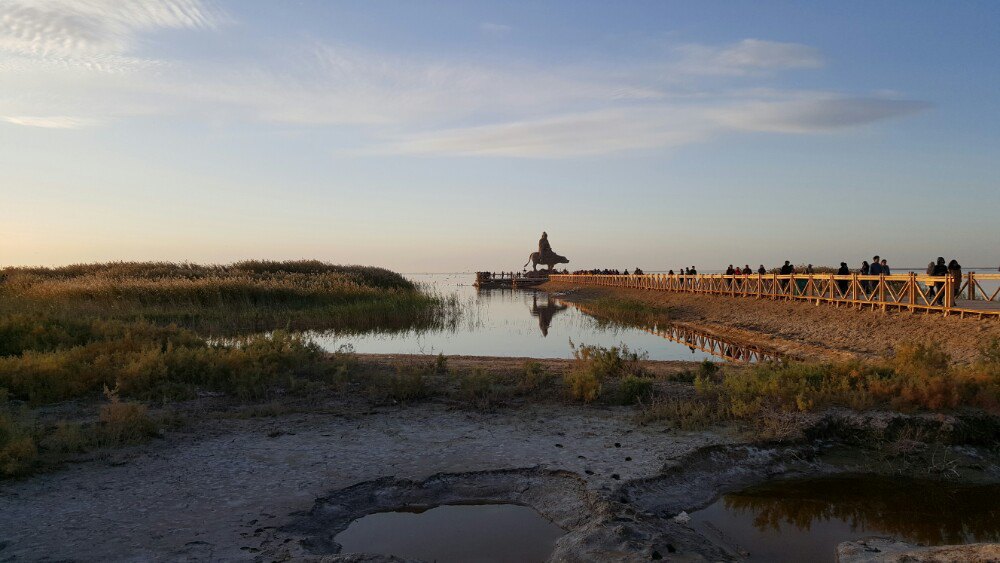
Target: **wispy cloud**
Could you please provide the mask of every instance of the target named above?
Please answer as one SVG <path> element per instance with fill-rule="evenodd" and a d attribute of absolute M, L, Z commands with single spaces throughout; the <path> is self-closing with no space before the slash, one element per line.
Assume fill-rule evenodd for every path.
<path fill-rule="evenodd" d="M 502 24 L 490 22 L 485 22 L 480 25 L 480 29 L 484 34 L 495 37 L 500 37 L 508 34 L 512 29 L 510 26 Z"/>
<path fill-rule="evenodd" d="M 822 133 L 870 124 L 881 120 L 913 113 L 926 108 L 928 104 L 904 100 L 860 98 L 836 98 L 827 96 L 816 99 L 792 99 L 779 101 L 691 103 L 680 105 L 659 105 L 604 110 L 532 120 L 408 134 L 393 139 L 375 151 L 408 154 L 550 158 L 578 157 L 640 149 L 667 148 L 702 142 L 731 132 L 746 131 L 794 134 Z"/>
<path fill-rule="evenodd" d="M 676 50 L 681 57 L 674 70 L 692 74 L 742 76 L 776 71 L 800 69 L 814 69 L 822 67 L 824 63 L 817 49 L 802 44 L 778 42 L 755 39 L 745 39 L 733 44 L 715 46 L 699 44 L 690 44 L 678 46 Z"/>
<path fill-rule="evenodd" d="M 319 127 L 352 126 L 359 134 L 359 152 L 557 158 L 679 146 L 741 131 L 787 134 L 820 133 L 856 127 L 921 111 L 929 105 L 897 95 L 853 94 L 762 88 L 778 72 L 821 68 L 824 60 L 814 48 L 799 44 L 750 39 L 723 45 L 688 44 L 675 46 L 670 56 L 626 63 L 585 61 L 574 65 L 554 65 L 517 61 L 485 63 L 468 58 L 389 54 L 317 41 L 239 60 L 178 62 L 145 55 L 145 34 L 164 29 L 219 30 L 230 17 L 202 0 L 154 0 L 138 3 L 105 0 L 4 0 L 0 5 L 0 121 L 11 125 L 71 129 L 129 116 L 167 114 L 196 119 L 231 120 Z M 508 26 L 488 22 L 481 25 L 483 33 L 506 34 Z"/>
<path fill-rule="evenodd" d="M 735 104 L 731 107 L 714 110 L 712 114 L 719 122 L 736 129 L 778 133 L 819 133 L 845 129 L 869 124 L 880 120 L 909 115 L 929 108 L 930 104 L 918 101 L 895 99 L 826 97 L 817 99 L 784 101 L 780 102 L 766 101 Z"/>
<path fill-rule="evenodd" d="M 198 0 L 145 0 L 141 2 L 114 0 L 6 0 L 0 7 L 0 51 L 44 59 L 73 60 L 85 61 L 91 59 L 125 54 L 133 47 L 138 33 L 161 28 L 212 28 L 220 21 L 221 13 Z"/>
<path fill-rule="evenodd" d="M 42 128 L 55 129 L 77 129 L 89 126 L 94 122 L 91 119 L 66 116 L 7 116 L 5 117 L 0 117 L 0 120 L 17 125 Z"/>

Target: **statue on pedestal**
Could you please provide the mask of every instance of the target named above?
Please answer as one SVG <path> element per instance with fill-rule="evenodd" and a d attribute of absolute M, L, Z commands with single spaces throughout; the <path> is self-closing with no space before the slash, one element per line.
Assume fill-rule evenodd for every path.
<path fill-rule="evenodd" d="M 566 257 L 556 254 L 551 248 L 546 232 L 543 232 L 538 244 L 538 251 L 530 254 L 528 262 L 524 266 L 525 269 L 529 263 L 532 264 L 533 271 L 537 271 L 537 265 L 542 264 L 548 266 L 548 272 L 552 271 L 555 265 L 570 263 Z"/>

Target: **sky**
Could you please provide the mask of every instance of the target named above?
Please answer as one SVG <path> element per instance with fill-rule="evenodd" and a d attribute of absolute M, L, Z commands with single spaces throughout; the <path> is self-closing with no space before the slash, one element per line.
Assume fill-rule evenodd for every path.
<path fill-rule="evenodd" d="M 314 258 L 337 263 L 378 265 L 404 272 L 519 270 L 544 229 L 555 251 L 570 258 L 569 268 L 718 269 L 732 263 L 774 266 L 782 262 L 853 265 L 878 253 L 897 266 L 919 266 L 940 255 L 979 267 L 1000 265 L 1000 2 L 837 2 L 508 1 L 0 0 L 0 265 L 52 265 L 111 260 L 160 260 L 223 263 L 237 260 Z"/>

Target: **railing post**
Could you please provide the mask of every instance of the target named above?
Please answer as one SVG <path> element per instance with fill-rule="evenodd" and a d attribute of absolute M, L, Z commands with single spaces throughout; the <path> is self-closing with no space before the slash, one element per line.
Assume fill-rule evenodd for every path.
<path fill-rule="evenodd" d="M 975 300 L 975 276 L 974 272 L 969 272 L 967 280 L 967 299 L 971 301 L 971 300 Z"/>
<path fill-rule="evenodd" d="M 954 305 L 955 298 L 954 291 L 955 291 L 954 284 L 954 277 L 950 275 L 947 275 L 945 280 L 944 289 L 945 290 L 944 301 L 945 313 L 947 314 Z"/>
<path fill-rule="evenodd" d="M 878 301 L 880 302 L 882 311 L 886 310 L 885 297 L 885 279 L 884 274 L 879 274 L 878 287 L 879 288 L 878 295 Z"/>
<path fill-rule="evenodd" d="M 916 299 L 916 293 L 918 289 L 918 286 L 916 278 L 916 274 L 914 272 L 910 272 L 909 277 L 909 291 L 908 300 L 910 305 L 909 309 L 912 313 L 915 309 Z"/>

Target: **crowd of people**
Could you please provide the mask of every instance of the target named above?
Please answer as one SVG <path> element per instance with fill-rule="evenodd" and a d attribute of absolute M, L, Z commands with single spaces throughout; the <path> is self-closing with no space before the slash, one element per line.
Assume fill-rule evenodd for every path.
<path fill-rule="evenodd" d="M 811 263 L 802 268 L 797 268 L 787 260 L 779 267 L 768 270 L 762 263 L 755 271 L 747 263 L 742 267 L 729 264 L 725 271 L 725 275 L 734 276 L 748 276 L 756 274 L 765 275 L 771 273 L 782 275 L 793 275 L 797 274 L 810 275 L 821 273 L 843 276 L 858 274 L 864 276 L 892 276 L 892 270 L 887 260 L 875 254 L 871 261 L 863 260 L 860 266 L 853 272 L 846 262 L 841 262 L 838 269 L 822 268 L 818 271 Z M 943 281 L 934 281 L 929 288 L 931 294 L 939 301 L 943 298 L 941 289 L 945 284 L 944 279 L 950 276 L 953 280 L 954 295 L 958 296 L 962 283 L 962 268 L 958 261 L 953 259 L 948 262 L 941 256 L 929 263 L 926 270 L 927 275 L 939 278 Z M 640 275 L 644 272 L 637 266 L 631 273 L 626 269 L 622 271 L 615 269 L 595 269 L 574 271 L 573 274 L 612 275 Z M 697 275 L 697 269 L 693 266 L 668 271 L 667 275 L 679 275 L 688 276 Z M 851 280 L 837 280 L 837 286 L 842 294 L 847 293 Z M 867 291 L 877 286 L 877 280 L 861 280 L 862 287 Z M 787 287 L 788 280 L 782 280 L 783 287 Z"/>

